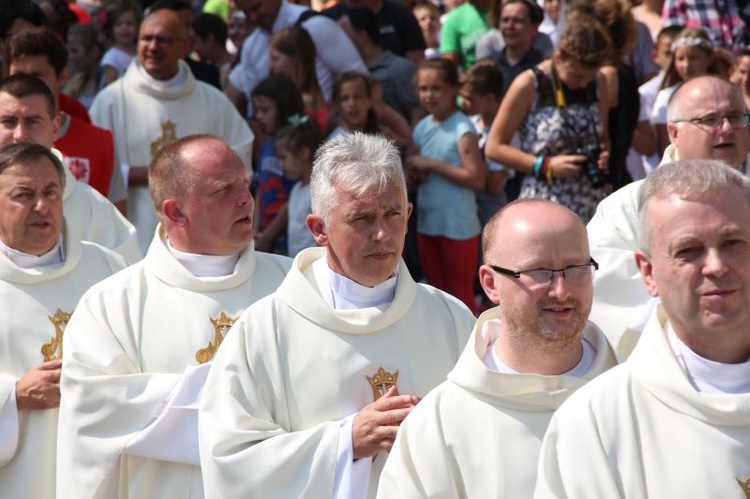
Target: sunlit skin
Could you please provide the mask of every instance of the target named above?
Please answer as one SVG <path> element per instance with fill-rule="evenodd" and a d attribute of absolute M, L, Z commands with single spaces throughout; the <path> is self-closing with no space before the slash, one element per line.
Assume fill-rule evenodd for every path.
<path fill-rule="evenodd" d="M 373 105 L 372 99 L 368 94 L 364 81 L 357 79 L 345 82 L 341 85 L 341 89 L 336 105 L 339 111 L 341 119 L 347 129 L 351 131 L 363 129 L 366 125 L 368 113 Z"/>
<path fill-rule="evenodd" d="M 130 54 L 135 54 L 138 30 L 137 14 L 133 11 L 126 11 L 115 22 L 113 28 L 113 33 L 114 43 L 116 47 Z"/>
<path fill-rule="evenodd" d="M 706 49 L 696 46 L 679 46 L 675 48 L 673 56 L 675 69 L 682 81 L 686 81 L 695 77 L 707 74 L 710 65 L 712 61 L 712 55 Z"/>
<path fill-rule="evenodd" d="M 673 38 L 668 36 L 662 36 L 657 42 L 653 52 L 654 60 L 658 67 L 662 70 L 666 71 L 672 58 L 672 54 L 671 45 L 673 41 Z"/>
<path fill-rule="evenodd" d="M 47 99 L 41 95 L 31 95 L 21 98 L 17 98 L 5 92 L 0 92 L 0 146 L 18 142 L 33 142 L 47 147 L 51 147 L 55 139 L 60 126 L 60 118 L 50 116 Z"/>
<path fill-rule="evenodd" d="M 747 334 L 750 323 L 750 204 L 738 187 L 728 190 L 685 197 L 674 195 L 653 199 L 647 213 L 652 244 L 649 251 L 636 251 L 636 261 L 649 294 L 659 297 L 665 309 L 669 311 L 669 320 L 678 336 L 695 352 L 709 359 L 727 363 L 745 362 L 750 354 L 750 338 Z"/>
<path fill-rule="evenodd" d="M 532 23 L 529 14 L 529 8 L 522 2 L 516 2 L 505 5 L 502 9 L 499 23 L 499 27 L 507 46 L 511 48 L 530 47 L 537 32 L 536 28 Z"/>
<path fill-rule="evenodd" d="M 145 18 L 141 24 L 137 46 L 138 50 L 138 60 L 150 76 L 158 80 L 166 80 L 175 76 L 178 72 L 179 62 L 187 53 L 187 37 L 184 25 L 176 13 L 169 10 L 159 10 Z M 165 37 L 168 41 L 160 43 L 153 37 Z M 151 41 L 145 41 L 143 37 L 148 37 Z"/>
<path fill-rule="evenodd" d="M 396 269 L 400 261 L 407 229 L 407 222 L 412 210 L 411 204 L 407 202 L 405 189 L 398 185 L 390 185 L 383 192 L 369 191 L 360 196 L 339 186 L 335 188 L 336 201 L 330 213 L 328 225 L 319 214 L 308 215 L 307 223 L 318 245 L 327 247 L 327 259 L 329 267 L 335 272 L 364 286 L 373 287 L 386 281 Z"/>
<path fill-rule="evenodd" d="M 434 10 L 424 7 L 415 7 L 413 12 L 417 20 L 426 43 L 428 47 L 435 47 L 439 45 L 438 36 L 440 29 L 439 15 Z"/>
<path fill-rule="evenodd" d="M 266 134 L 271 134 L 275 133 L 279 125 L 278 122 L 278 109 L 275 101 L 268 97 L 262 96 L 256 96 L 252 98 L 254 109 L 254 116 L 260 126 L 261 130 Z"/>
<path fill-rule="evenodd" d="M 58 241 L 63 228 L 63 189 L 60 174 L 48 158 L 41 157 L 8 167 L 0 175 L 0 238 L 7 246 L 22 252 L 35 255 L 42 255 L 51 250 Z"/>
<path fill-rule="evenodd" d="M 742 89 L 746 106 L 750 101 L 750 55 L 742 55 L 738 60 L 731 78 L 732 83 L 739 85 Z"/>
<path fill-rule="evenodd" d="M 562 58 L 556 55 L 555 58 L 555 69 L 560 80 L 566 87 L 572 90 L 582 89 L 589 85 L 594 79 L 599 71 L 599 68 L 590 68 Z"/>
<path fill-rule="evenodd" d="M 434 120 L 439 121 L 443 121 L 455 112 L 457 108 L 456 102 L 456 98 L 458 94 L 458 86 L 450 85 L 446 80 L 441 71 L 431 68 L 421 68 L 417 74 L 416 83 L 418 96 L 424 109 L 433 116 Z"/>

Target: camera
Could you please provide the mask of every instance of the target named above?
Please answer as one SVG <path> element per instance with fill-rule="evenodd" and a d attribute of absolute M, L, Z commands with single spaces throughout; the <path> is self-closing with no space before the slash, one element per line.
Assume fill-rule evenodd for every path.
<path fill-rule="evenodd" d="M 584 145 L 580 144 L 574 149 L 573 154 L 587 156 L 587 161 L 584 170 L 585 173 L 594 188 L 602 188 L 606 182 L 606 174 L 598 168 L 598 161 L 600 153 L 600 149 L 597 143 Z"/>

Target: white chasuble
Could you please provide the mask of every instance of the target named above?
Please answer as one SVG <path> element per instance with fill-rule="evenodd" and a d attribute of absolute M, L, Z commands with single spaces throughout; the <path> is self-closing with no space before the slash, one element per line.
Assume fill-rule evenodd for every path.
<path fill-rule="evenodd" d="M 476 319 L 457 299 L 431 287 L 415 283 L 401 261 L 393 303 L 381 309 L 375 307 L 351 310 L 333 310 L 323 300 L 314 280 L 305 273 L 316 260 L 327 258 L 324 247 L 303 250 L 295 260 L 293 268 L 276 293 L 248 308 L 230 332 L 213 364 L 204 389 L 199 420 L 201 457 L 207 498 L 242 498 L 249 497 L 329 499 L 333 497 L 340 421 L 364 408 L 395 384 L 401 394 L 423 396 L 442 381 L 458 359 Z M 386 454 L 381 451 L 372 464 L 367 497 L 374 497 Z"/>
<path fill-rule="evenodd" d="M 174 79 L 183 83 L 175 86 L 161 86 L 144 76 L 145 71 L 135 60 L 122 77 L 102 90 L 97 96 L 89 111 L 94 124 L 112 131 L 117 155 L 126 165 L 142 167 L 150 165 L 155 155 L 163 146 L 186 136 L 197 134 L 213 134 L 224 140 L 242 159 L 250 171 L 253 136 L 247 123 L 226 96 L 219 90 L 208 84 L 196 80 L 185 62 L 179 60 L 179 74 Z M 140 248 L 143 253 L 147 251 L 157 223 L 153 202 L 147 185 L 128 187 L 128 217 L 137 228 Z"/>
<path fill-rule="evenodd" d="M 480 316 L 467 346 L 447 380 L 425 397 L 402 424 L 380 479 L 378 498 L 414 499 L 427 497 L 452 498 L 531 498 L 535 487 L 539 451 L 544 433 L 555 410 L 572 394 L 591 379 L 615 365 L 615 356 L 602 332 L 590 321 L 584 328 L 583 336 L 594 348 L 596 352 L 592 365 L 583 377 L 501 373 L 490 370 L 482 361 L 497 339 L 497 328 L 482 328 L 486 323 L 502 316 L 496 307 Z"/>
<path fill-rule="evenodd" d="M 276 289 L 291 264 L 289 258 L 255 252 L 252 244 L 242 252 L 232 274 L 219 277 L 194 277 L 169 251 L 159 228 L 145 259 L 90 290 L 82 299 L 77 312 L 69 325 L 63 369 L 58 454 L 58 488 L 62 498 L 192 498 L 204 496 L 198 459 L 197 438 L 197 407 L 184 402 L 184 393 L 199 393 L 200 386 L 189 386 L 198 365 L 211 361 L 226 332 L 245 307 Z M 127 448 L 134 440 L 131 454 Z"/>
<path fill-rule="evenodd" d="M 0 424 L 3 428 L 0 461 L 0 497 L 44 499 L 55 497 L 55 462 L 58 416 L 58 409 L 17 411 L 14 394 L 15 383 L 28 372 L 46 360 L 60 359 L 63 352 L 63 339 L 68 320 L 76 308 L 79 298 L 95 283 L 124 268 L 125 264 L 121 256 L 94 244 L 65 237 L 65 259 L 62 263 L 41 267 L 19 268 L 4 255 L 0 255 L 0 303 L 3 309 L 0 315 Z"/>
<path fill-rule="evenodd" d="M 536 498 L 616 499 L 679 498 L 683 497 L 698 498 L 746 499 L 750 485 L 750 394 L 737 395 L 704 393 L 696 391 L 671 349 L 664 331 L 667 316 L 660 304 L 654 311 L 637 345 L 627 361 L 592 381 L 572 396 L 553 416 L 541 450 Z"/>

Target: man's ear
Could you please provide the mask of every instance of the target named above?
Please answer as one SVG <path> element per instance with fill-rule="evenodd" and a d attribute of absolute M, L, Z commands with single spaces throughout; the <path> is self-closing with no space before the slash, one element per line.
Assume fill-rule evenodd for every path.
<path fill-rule="evenodd" d="M 635 261 L 638 268 L 647 291 L 651 297 L 655 297 L 659 296 L 658 286 L 654 277 L 654 272 L 653 265 L 650 260 L 650 256 L 642 250 L 639 249 L 634 252 Z"/>
<path fill-rule="evenodd" d="M 70 71 L 68 67 L 64 67 L 59 76 L 57 77 L 58 81 L 58 88 L 62 88 L 63 86 L 67 81 L 70 75 Z"/>
<path fill-rule="evenodd" d="M 306 219 L 306 223 L 316 242 L 320 246 L 328 246 L 328 236 L 327 236 L 325 224 L 322 218 L 315 214 L 309 214 Z"/>
<path fill-rule="evenodd" d="M 677 147 L 677 141 L 679 132 L 679 128 L 677 124 L 668 122 L 666 125 L 667 132 L 671 143 Z"/>
<path fill-rule="evenodd" d="M 174 224 L 180 226 L 185 226 L 188 224 L 188 220 L 184 213 L 181 210 L 176 199 L 168 199 L 163 201 L 162 208 L 162 213 L 165 218 L 169 220 Z"/>
<path fill-rule="evenodd" d="M 482 265 L 479 269 L 479 280 L 482 288 L 490 301 L 496 305 L 499 304 L 500 298 L 500 294 L 495 281 L 496 274 L 488 265 Z"/>

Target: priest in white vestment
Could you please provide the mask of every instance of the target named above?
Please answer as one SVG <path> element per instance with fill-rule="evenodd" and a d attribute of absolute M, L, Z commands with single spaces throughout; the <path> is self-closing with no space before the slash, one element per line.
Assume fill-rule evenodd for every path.
<path fill-rule="evenodd" d="M 65 172 L 66 178 L 64 196 L 64 206 L 66 217 L 70 222 L 66 228 L 66 236 L 73 239 L 95 242 L 122 255 L 128 264 L 134 263 L 142 259 L 135 228 L 109 200 L 87 184 L 77 181 L 66 165 Z M 41 79 L 25 74 L 17 74 L 0 80 L 0 115 L 3 125 L 0 129 L 0 146 L 15 142 L 31 141 L 51 148 L 60 126 L 60 118 L 56 111 L 54 97 L 49 88 Z M 65 163 L 62 153 L 53 149 L 58 158 Z"/>
<path fill-rule="evenodd" d="M 167 144 L 188 135 L 208 133 L 221 137 L 239 154 L 250 173 L 253 136 L 248 124 L 229 100 L 221 91 L 206 83 L 196 80 L 189 67 L 182 59 L 189 52 L 188 34 L 178 15 L 172 10 L 161 8 L 148 14 L 140 25 L 137 50 L 137 59 L 132 62 L 123 76 L 99 92 L 89 111 L 94 124 L 112 131 L 117 156 L 128 166 L 128 217 L 137 227 L 140 247 L 144 254 L 148 249 L 157 221 L 152 205 L 147 181 L 148 167 L 159 150 Z"/>
<path fill-rule="evenodd" d="M 241 158 L 217 136 L 187 136 L 163 148 L 150 167 L 149 182 L 161 221 L 145 259 L 91 289 L 82 299 L 67 332 L 61 385 L 62 395 L 58 456 L 58 492 L 60 498 L 144 498 L 173 499 L 204 497 L 198 451 L 197 405 L 208 368 L 227 331 L 247 306 L 276 289 L 291 265 L 290 258 L 256 252 L 253 246 L 252 203 L 247 172 Z"/>
<path fill-rule="evenodd" d="M 98 245 L 69 237 L 67 232 L 70 222 L 63 220 L 64 165 L 45 146 L 31 143 L 18 143 L 0 147 L 0 302 L 3 309 L 0 315 L 0 496 L 10 498 L 52 499 L 56 497 L 55 484 L 56 439 L 60 396 L 59 383 L 64 331 L 80 297 L 90 286 L 123 268 L 125 264 L 122 257 Z"/>
<path fill-rule="evenodd" d="M 632 253 L 638 248 L 637 236 L 639 223 L 637 213 L 638 190 L 644 181 L 640 180 L 629 184 L 602 200 L 587 228 L 592 255 L 601 265 L 601 270 L 596 274 L 594 284 L 594 301 L 590 319 L 600 326 L 621 359 L 626 358 L 634 348 L 650 310 L 648 305 L 650 298 L 643 285 Z M 746 165 L 750 144 L 750 135 L 743 96 L 739 88 L 714 76 L 703 76 L 689 81 L 676 91 L 669 105 L 667 129 L 672 142 L 665 151 L 662 164 L 684 159 L 715 159 L 748 173 Z"/>
<path fill-rule="evenodd" d="M 249 307 L 231 330 L 210 371 L 202 399 L 199 422 L 201 458 L 207 497 L 340 498 L 375 497 L 379 475 L 400 423 L 426 393 L 442 381 L 458 359 L 476 319 L 458 300 L 430 286 L 414 283 L 401 257 L 411 205 L 407 201 L 404 175 L 398 150 L 384 138 L 357 133 L 338 136 L 317 151 L 311 182 L 312 212 L 307 223 L 320 247 L 299 252 L 292 269 L 277 292 Z"/>
<path fill-rule="evenodd" d="M 641 249 L 636 251 L 636 261 L 649 295 L 662 299 L 650 316 L 639 341 L 628 360 L 589 383 L 563 404 L 553 417 L 541 449 L 536 498 L 704 498 L 745 499 L 750 492 L 750 288 L 750 180 L 720 161 L 694 160 L 663 165 L 647 178 L 641 189 L 639 203 Z"/>
<path fill-rule="evenodd" d="M 602 332 L 587 319 L 592 299 L 595 264 L 591 259 L 584 225 L 572 211 L 548 201 L 529 199 L 507 205 L 488 222 L 483 231 L 483 264 L 479 271 L 480 282 L 491 301 L 500 305 L 481 315 L 466 348 L 445 382 L 428 394 L 402 424 L 381 476 L 378 492 L 378 498 L 527 498 L 533 495 L 542 436 L 555 410 L 573 393 L 591 379 L 615 365 L 615 357 Z"/>

